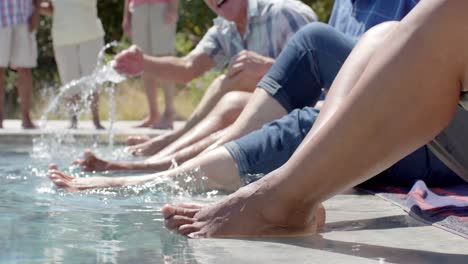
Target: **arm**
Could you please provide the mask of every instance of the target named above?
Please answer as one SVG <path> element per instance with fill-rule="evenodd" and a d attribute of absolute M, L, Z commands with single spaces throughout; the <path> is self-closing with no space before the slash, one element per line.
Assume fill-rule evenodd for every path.
<path fill-rule="evenodd" d="M 143 73 L 147 74 L 156 75 L 159 80 L 185 83 L 200 75 L 213 67 L 215 64 L 214 60 L 207 54 L 194 50 L 186 56 L 182 58 L 172 56 L 156 57 L 145 55 L 142 52 L 138 47 L 133 46 L 116 56 L 115 61 L 114 68 L 120 73 L 128 75 L 139 75 Z"/>
<path fill-rule="evenodd" d="M 255 86 L 260 80 L 268 71 L 274 63 L 276 61 L 274 59 L 261 55 L 252 51 L 243 50 L 231 60 L 228 70 L 226 74 L 227 80 L 232 80 L 232 83 L 239 87 L 239 84 L 244 84 L 243 86 L 249 87 L 253 85 L 254 90 Z"/>

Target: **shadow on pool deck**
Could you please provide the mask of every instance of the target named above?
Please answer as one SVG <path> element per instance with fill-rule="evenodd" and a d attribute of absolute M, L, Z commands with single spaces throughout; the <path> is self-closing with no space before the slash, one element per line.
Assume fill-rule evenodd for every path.
<path fill-rule="evenodd" d="M 237 263 L 383 263 L 468 263 L 468 240 L 462 238 L 432 226 L 424 224 L 410 217 L 402 210 L 396 206 L 378 197 L 370 195 L 346 194 L 348 195 L 338 195 L 325 202 L 327 213 L 327 219 L 325 229 L 318 234 L 304 237 L 269 239 L 189 239 L 188 243 L 200 263 L 205 263 L 204 259 L 209 257 L 211 263 L 228 259 Z"/>

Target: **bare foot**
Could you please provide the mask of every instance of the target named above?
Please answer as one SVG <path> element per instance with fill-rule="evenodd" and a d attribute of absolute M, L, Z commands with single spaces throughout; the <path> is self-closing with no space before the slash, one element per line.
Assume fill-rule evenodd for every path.
<path fill-rule="evenodd" d="M 81 166 L 83 171 L 104 171 L 109 169 L 109 167 L 110 163 L 99 158 L 92 152 L 88 150 L 86 150 L 84 154 L 84 160 L 75 160 L 74 163 L 79 165 Z"/>
<path fill-rule="evenodd" d="M 151 127 L 154 129 L 161 129 L 168 130 L 168 129 L 172 130 L 173 128 L 173 114 L 165 114 L 161 120 L 156 123 Z"/>
<path fill-rule="evenodd" d="M 325 210 L 321 204 L 314 208 L 306 207 L 296 204 L 291 207 L 291 204 L 285 207 L 282 201 L 276 200 L 274 196 L 266 197 L 265 193 L 252 191 L 256 188 L 245 187 L 217 203 L 203 207 L 186 205 L 178 206 L 165 205 L 162 209 L 166 227 L 178 233 L 195 238 L 206 237 L 260 237 L 283 236 L 294 236 L 314 233 L 324 225 L 325 219 Z"/>
<path fill-rule="evenodd" d="M 37 129 L 37 127 L 33 122 L 29 120 L 30 121 L 23 121 L 22 124 L 22 128 L 25 129 Z"/>
<path fill-rule="evenodd" d="M 71 129 L 77 129 L 78 127 L 78 117 L 76 115 L 72 115 L 70 119 L 70 124 L 68 128 Z"/>
<path fill-rule="evenodd" d="M 128 146 L 132 146 L 144 143 L 150 140 L 151 138 L 148 136 L 129 136 L 127 139 L 127 144 Z"/>
<path fill-rule="evenodd" d="M 100 122 L 99 120 L 93 120 L 93 123 L 96 129 L 99 130 L 104 130 L 105 128 Z"/>
<path fill-rule="evenodd" d="M 154 155 L 164 148 L 165 147 L 161 145 L 159 141 L 154 141 L 150 140 L 146 142 L 144 142 L 144 143 L 128 147 L 128 151 L 134 155 L 137 156 L 150 156 Z"/>
<path fill-rule="evenodd" d="M 138 125 L 134 126 L 134 128 L 147 128 L 151 127 L 156 123 L 158 119 L 156 116 L 156 118 L 150 117 L 152 118 L 148 117 L 146 118 Z"/>
<path fill-rule="evenodd" d="M 72 176 L 59 171 L 55 165 L 51 164 L 49 167 L 48 176 L 50 179 L 57 187 L 65 189 L 71 192 L 75 192 L 85 190 L 87 189 L 102 188 L 117 186 L 113 178 L 100 177 L 78 178 Z"/>

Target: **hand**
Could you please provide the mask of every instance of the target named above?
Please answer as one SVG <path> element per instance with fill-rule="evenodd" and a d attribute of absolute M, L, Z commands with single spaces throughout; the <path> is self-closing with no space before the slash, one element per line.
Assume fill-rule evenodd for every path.
<path fill-rule="evenodd" d="M 113 66 L 116 71 L 122 74 L 130 76 L 134 76 L 142 74 L 144 67 L 144 59 L 143 52 L 136 45 L 132 45 L 131 47 L 127 49 L 116 55 L 114 64 Z"/>
<path fill-rule="evenodd" d="M 31 33 L 35 31 L 36 31 L 37 28 L 39 24 L 40 19 L 40 15 L 38 10 L 36 9 L 33 13 L 29 19 L 28 24 L 30 34 Z"/>
<path fill-rule="evenodd" d="M 251 51 L 243 50 L 236 55 L 231 61 L 228 67 L 226 75 L 228 78 L 240 74 L 247 74 L 258 80 L 263 77 L 272 65 L 273 65 L 274 61 L 273 59 L 263 56 Z"/>

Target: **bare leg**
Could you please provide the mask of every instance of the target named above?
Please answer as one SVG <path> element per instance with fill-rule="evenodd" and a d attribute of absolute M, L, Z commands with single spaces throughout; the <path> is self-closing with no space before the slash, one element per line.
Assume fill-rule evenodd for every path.
<path fill-rule="evenodd" d="M 211 111 L 223 96 L 232 91 L 237 91 L 252 92 L 254 85 L 250 85 L 251 82 L 246 82 L 239 80 L 236 78 L 226 78 L 224 74 L 215 79 L 208 88 L 199 104 L 196 108 L 183 128 L 163 137 L 159 137 L 155 138 L 150 141 L 137 146 L 131 147 L 136 153 L 140 153 L 146 155 L 153 155 L 176 140 L 203 120 Z"/>
<path fill-rule="evenodd" d="M 188 146 L 214 132 L 224 128 L 233 123 L 246 104 L 251 95 L 245 92 L 230 92 L 224 96 L 210 114 L 200 122 L 194 126 L 190 125 L 165 135 L 155 138 L 148 142 L 128 148 L 135 154 L 147 156 L 158 153 L 158 158 L 172 154 L 176 151 Z"/>
<path fill-rule="evenodd" d="M 351 91 L 338 109 L 317 128 L 312 130 L 297 151 L 285 165 L 259 181 L 242 189 L 214 206 L 205 207 L 192 216 L 188 216 L 194 223 L 177 227 L 178 232 L 198 237 L 209 236 L 247 236 L 278 235 L 305 229 L 313 219 L 314 213 L 320 202 L 345 189 L 372 177 L 428 141 L 447 125 L 451 118 L 458 102 L 460 90 L 466 76 L 466 64 L 468 57 L 465 47 L 468 43 L 468 35 L 459 33 L 468 30 L 468 20 L 465 15 L 466 2 L 462 1 L 422 1 L 411 14 L 401 22 L 396 31 L 390 34 L 369 61 L 363 60 L 364 71 L 356 70 L 356 75 L 362 73 Z M 343 71 L 349 71 L 357 56 L 352 56 L 343 67 Z M 362 41 L 353 53 L 366 53 L 366 43 Z M 340 73 L 331 89 L 338 89 L 335 84 L 343 85 L 340 79 L 345 77 Z M 177 208 L 167 206 L 162 210 L 173 213 Z"/>
<path fill-rule="evenodd" d="M 99 94 L 98 92 L 94 92 L 92 95 L 92 99 L 91 106 L 92 113 L 93 123 L 96 129 L 103 129 L 105 128 L 101 125 L 99 115 Z"/>
<path fill-rule="evenodd" d="M 173 124 L 175 112 L 174 105 L 174 96 L 175 86 L 173 83 L 161 82 L 161 86 L 164 92 L 165 106 L 165 110 L 162 117 L 157 123 L 153 125 L 153 128 L 158 129 L 173 129 Z"/>
<path fill-rule="evenodd" d="M 236 164 L 226 149 L 220 148 L 207 154 L 194 159 L 175 169 L 164 172 L 139 176 L 117 177 L 99 177 L 77 178 L 66 174 L 60 171 L 52 164 L 49 168 L 49 178 L 59 187 L 64 188 L 70 191 L 76 191 L 89 189 L 137 185 L 145 184 L 164 177 L 172 178 L 179 177 L 185 177 L 185 172 L 190 172 L 199 169 L 202 173 L 198 179 L 198 182 L 180 187 L 195 187 L 202 191 L 214 189 L 221 189 L 231 191 L 238 189 L 242 185 Z M 181 184 L 189 184 L 184 181 L 180 181 Z"/>
<path fill-rule="evenodd" d="M 89 151 L 84 152 L 84 160 L 76 160 L 75 163 L 80 165 L 84 171 L 95 171 L 118 170 L 144 170 L 161 171 L 169 169 L 175 161 L 180 164 L 195 157 L 207 147 L 222 136 L 225 130 L 221 130 L 208 136 L 202 140 L 173 154 L 166 157 L 160 158 L 151 157 L 143 161 L 107 161 L 99 158 L 93 153 Z"/>
<path fill-rule="evenodd" d="M 223 97 L 210 113 L 210 114 L 194 127 L 177 140 L 162 150 L 157 154 L 154 157 L 158 158 L 167 156 L 173 154 L 177 151 L 189 146 L 215 132 L 230 126 L 236 120 L 251 96 L 251 94 L 246 92 L 230 92 Z"/>
<path fill-rule="evenodd" d="M 143 80 L 145 87 L 146 92 L 149 111 L 148 117 L 139 125 L 135 127 L 151 127 L 154 123 L 158 121 L 159 117 L 159 113 L 157 105 L 157 83 L 156 79 L 151 76 L 149 76 L 145 74 L 143 74 Z"/>
<path fill-rule="evenodd" d="M 226 135 L 219 140 L 205 151 L 209 151 L 223 145 L 228 142 L 238 138 L 258 129 L 263 125 L 269 122 L 279 118 L 287 114 L 286 110 L 272 97 L 267 92 L 262 89 L 256 89 L 254 93 L 239 117 L 226 133 Z"/>
<path fill-rule="evenodd" d="M 30 115 L 31 106 L 32 88 L 32 76 L 31 69 L 27 68 L 18 68 L 18 91 L 19 95 L 22 114 L 22 124 L 23 128 L 28 129 L 32 129 L 36 128 L 35 124 L 32 121 Z"/>
<path fill-rule="evenodd" d="M 5 88 L 5 70 L 4 68 L 0 68 L 0 128 L 3 128 L 4 110 L 4 106 Z"/>

